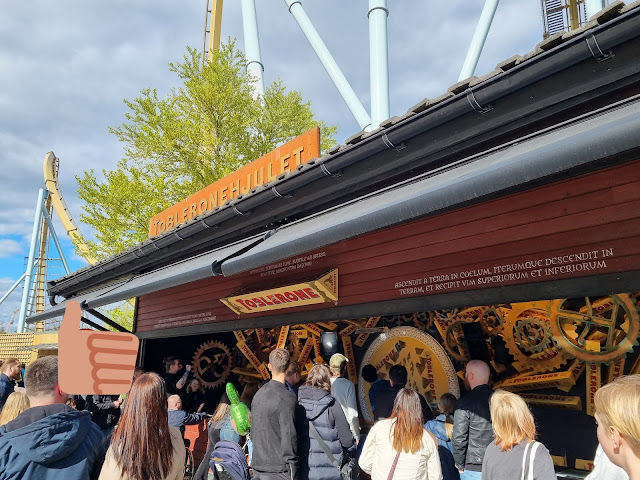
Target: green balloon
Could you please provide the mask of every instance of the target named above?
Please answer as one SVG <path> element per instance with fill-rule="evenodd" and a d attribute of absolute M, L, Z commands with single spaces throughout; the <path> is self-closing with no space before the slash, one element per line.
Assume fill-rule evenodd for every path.
<path fill-rule="evenodd" d="M 250 430 L 249 410 L 245 403 L 240 401 L 238 393 L 235 387 L 232 383 L 226 383 L 226 393 L 231 403 L 230 410 L 230 415 L 235 424 L 236 430 L 239 434 L 243 436 L 248 434 Z"/>

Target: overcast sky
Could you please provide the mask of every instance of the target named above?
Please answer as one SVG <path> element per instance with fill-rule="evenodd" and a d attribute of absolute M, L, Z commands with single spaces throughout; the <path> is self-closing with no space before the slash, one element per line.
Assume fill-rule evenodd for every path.
<path fill-rule="evenodd" d="M 154 87 L 163 95 L 178 83 L 166 64 L 181 59 L 188 45 L 202 49 L 206 0 L 112 0 L 105 2 L 82 0 L 3 2 L 0 31 L 0 298 L 21 275 L 28 254 L 38 189 L 44 186 L 42 165 L 45 154 L 52 150 L 60 160 L 60 186 L 73 216 L 79 220 L 81 209 L 75 177 L 87 169 L 113 169 L 122 155 L 122 148 L 107 127 L 122 124 L 126 110 L 122 99 L 134 99 L 143 88 Z M 450 0 L 446 2 L 407 0 L 389 0 L 389 41 L 391 115 L 400 115 L 424 98 L 438 96 L 456 81 L 484 2 L 479 0 Z M 340 143 L 360 129 L 282 0 L 256 0 L 261 48 L 267 84 L 280 77 L 288 88 L 298 90 L 310 101 L 317 118 L 339 127 L 337 139 Z M 366 109 L 369 110 L 368 2 L 364 0 L 303 0 L 302 5 Z M 542 38 L 540 0 L 501 0 L 476 72 L 478 76 L 490 72 L 500 60 L 532 50 Z M 235 37 L 240 48 L 244 48 L 240 0 L 225 0 L 223 13 L 222 38 Z M 0 307 L 0 325 L 20 306 L 21 286 Z M 73 271 L 86 264 L 73 254 L 70 242 L 58 222 L 58 230 Z M 80 224 L 85 235 L 93 236 L 89 228 Z"/>

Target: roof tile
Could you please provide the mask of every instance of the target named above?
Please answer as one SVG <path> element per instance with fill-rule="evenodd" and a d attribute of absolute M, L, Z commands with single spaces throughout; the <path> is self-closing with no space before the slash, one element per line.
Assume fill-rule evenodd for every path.
<path fill-rule="evenodd" d="M 621 11 L 624 6 L 624 2 L 617 0 L 595 14 L 588 20 L 596 20 L 599 24 L 603 24 L 616 17 L 620 15 Z"/>

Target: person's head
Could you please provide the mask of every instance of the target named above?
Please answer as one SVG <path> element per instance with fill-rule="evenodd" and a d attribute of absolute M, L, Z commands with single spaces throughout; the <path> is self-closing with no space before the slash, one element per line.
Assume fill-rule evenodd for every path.
<path fill-rule="evenodd" d="M 288 368 L 287 367 L 285 378 L 288 383 L 293 386 L 297 385 L 301 379 L 301 368 L 300 364 L 296 361 L 291 361 Z"/>
<path fill-rule="evenodd" d="M 211 423 L 219 421 L 225 418 L 229 414 L 230 408 L 230 402 L 226 392 L 223 392 L 220 398 L 219 403 L 210 421 Z"/>
<path fill-rule="evenodd" d="M 24 380 L 26 393 L 32 407 L 66 402 L 68 395 L 61 390 L 58 381 L 58 356 L 46 356 L 36 360 L 29 365 L 26 371 Z"/>
<path fill-rule="evenodd" d="M 8 396 L 2 409 L 0 412 L 0 426 L 1 426 L 13 420 L 21 413 L 30 407 L 29 400 L 25 393 L 16 391 L 12 393 Z"/>
<path fill-rule="evenodd" d="M 408 388 L 403 388 L 397 393 L 390 418 L 395 420 L 392 445 L 395 451 L 403 451 L 409 453 L 415 453 L 419 451 L 422 445 L 423 427 L 424 424 L 421 405 L 418 394 L 414 391 Z"/>
<path fill-rule="evenodd" d="M 73 397 L 70 396 L 66 401 L 65 404 L 71 407 L 72 408 L 77 410 L 77 400 Z"/>
<path fill-rule="evenodd" d="M 536 434 L 536 429 L 534 419 L 528 406 L 522 397 L 514 393 L 499 389 L 490 397 L 490 411 L 495 439 L 495 444 L 500 447 L 502 451 L 507 451 L 524 440 L 531 441 L 535 440 Z"/>
<path fill-rule="evenodd" d="M 174 410 L 181 410 L 182 408 L 182 401 L 179 395 L 170 395 L 167 400 L 168 408 Z"/>
<path fill-rule="evenodd" d="M 331 356 L 329 363 L 331 375 L 335 377 L 342 377 L 346 376 L 347 364 L 348 360 L 345 356 L 339 353 L 336 353 Z"/>
<path fill-rule="evenodd" d="M 331 383 L 330 378 L 331 378 L 329 370 L 325 365 L 317 364 L 310 369 L 305 385 L 311 387 L 323 389 L 329 392 L 331 391 Z"/>
<path fill-rule="evenodd" d="M 290 356 L 289 352 L 285 349 L 281 348 L 276 348 L 270 352 L 269 357 L 269 369 L 272 373 L 272 377 L 282 377 L 283 381 L 290 363 Z"/>
<path fill-rule="evenodd" d="M 389 379 L 391 386 L 402 388 L 406 385 L 408 378 L 408 373 L 406 368 L 402 365 L 393 365 L 389 370 Z"/>
<path fill-rule="evenodd" d="M 164 359 L 166 373 L 177 374 L 183 367 L 180 358 L 177 356 L 171 356 Z"/>
<path fill-rule="evenodd" d="M 448 393 L 444 393 L 440 398 L 438 402 L 438 408 L 440 412 L 449 415 L 453 415 L 456 407 L 457 399 L 454 394 Z"/>
<path fill-rule="evenodd" d="M 143 367 L 137 367 L 134 369 L 133 376 L 133 381 L 134 381 L 141 375 L 145 373 L 145 371 Z"/>
<path fill-rule="evenodd" d="M 488 384 L 490 377 L 490 370 L 488 365 L 483 360 L 472 360 L 467 363 L 465 370 L 465 384 L 471 390 L 478 386 Z"/>
<path fill-rule="evenodd" d="M 119 423 L 111 439 L 111 445 L 116 463 L 124 476 L 136 479 L 148 479 L 153 480 L 166 478 L 170 470 L 173 457 L 173 450 L 168 423 L 166 384 L 163 379 L 155 373 L 144 373 L 134 382 L 128 395 L 126 404 Z M 139 460 L 144 457 L 144 461 Z"/>
<path fill-rule="evenodd" d="M 196 377 L 192 378 L 188 384 L 186 389 L 186 393 L 199 392 L 203 394 L 204 394 L 204 388 L 200 380 Z"/>
<path fill-rule="evenodd" d="M 2 373 L 3 373 L 12 380 L 16 380 L 20 378 L 21 374 L 21 364 L 19 360 L 15 358 L 8 358 L 3 362 L 2 367 Z"/>
<path fill-rule="evenodd" d="M 640 406 L 640 374 L 621 377 L 597 390 L 594 397 L 595 407 L 595 417 L 598 425 L 597 430 L 598 439 L 605 453 L 610 460 L 630 474 L 630 465 L 640 462 Z"/>
<path fill-rule="evenodd" d="M 366 364 L 362 369 L 361 373 L 362 377 L 366 382 L 371 383 L 375 382 L 378 378 L 377 372 L 374 366 L 370 364 Z"/>
<path fill-rule="evenodd" d="M 240 397 L 240 401 L 245 403 L 251 409 L 251 404 L 254 397 L 258 390 L 259 385 L 256 383 L 246 383 Z"/>

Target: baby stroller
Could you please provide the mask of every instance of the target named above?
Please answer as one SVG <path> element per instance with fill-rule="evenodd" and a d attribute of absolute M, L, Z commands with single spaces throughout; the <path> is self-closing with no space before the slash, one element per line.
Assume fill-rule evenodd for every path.
<path fill-rule="evenodd" d="M 250 480 L 249 468 L 247 462 L 244 450 L 236 443 L 231 441 L 222 440 L 217 442 L 211 455 L 210 468 L 214 473 L 214 477 L 218 480 Z"/>

